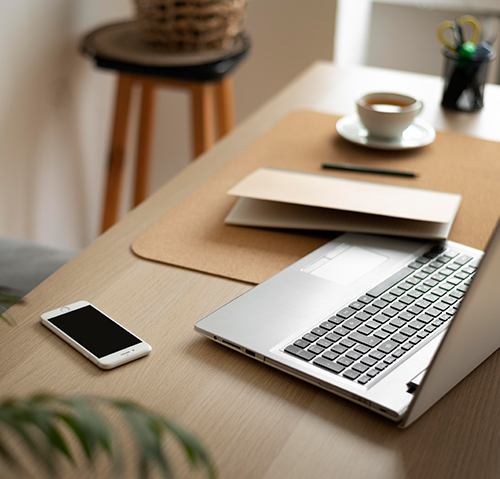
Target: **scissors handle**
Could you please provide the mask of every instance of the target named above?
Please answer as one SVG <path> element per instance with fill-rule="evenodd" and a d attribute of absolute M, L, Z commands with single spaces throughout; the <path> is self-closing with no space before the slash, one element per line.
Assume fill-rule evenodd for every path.
<path fill-rule="evenodd" d="M 452 32 L 455 37 L 455 22 L 448 20 L 440 23 L 437 30 L 437 35 L 440 42 L 448 49 L 456 52 L 459 45 L 450 43 L 445 37 L 444 34 L 449 28 Z"/>
<path fill-rule="evenodd" d="M 463 15 L 457 20 L 457 24 L 461 29 L 467 24 L 472 25 L 472 35 L 468 40 L 477 45 L 479 38 L 481 29 L 479 22 L 476 18 L 471 15 Z"/>

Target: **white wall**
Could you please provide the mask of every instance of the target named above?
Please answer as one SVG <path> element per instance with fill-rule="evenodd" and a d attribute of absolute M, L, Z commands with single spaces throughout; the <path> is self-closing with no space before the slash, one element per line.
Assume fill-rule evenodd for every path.
<path fill-rule="evenodd" d="M 410 71 L 437 75 L 441 74 L 443 61 L 441 53 L 442 48 L 436 36 L 437 27 L 444 20 L 455 19 L 466 13 L 475 15 L 483 28 L 483 38 L 487 40 L 492 34 L 497 36 L 494 46 L 497 52 L 500 50 L 500 0 L 339 0 L 338 5 L 335 50 L 335 61 L 340 66 L 365 65 Z M 497 60 L 490 62 L 488 81 L 500 83 L 500 59 L 497 54 Z"/>
<path fill-rule="evenodd" d="M 78 42 L 84 32 L 106 22 L 131 17 L 132 0 L 18 0 L 0 2 L 0 63 L 2 72 L 0 83 L 0 234 L 17 237 L 58 246 L 83 247 L 97 236 L 100 225 L 106 161 L 110 134 L 114 94 L 115 74 L 96 69 L 77 53 Z M 335 2 L 331 0 L 249 0 L 247 28 L 254 42 L 248 61 L 237 71 L 235 80 L 237 116 L 240 120 L 249 114 L 315 59 L 332 59 Z M 185 92 L 164 90 L 160 94 L 155 145 L 152 185 L 154 190 L 186 165 L 191 157 L 190 120 L 189 98 Z M 132 169 L 132 155 L 128 156 L 129 177 Z M 132 111 L 137 115 L 137 100 Z M 135 146 L 133 136 L 129 146 Z"/>
<path fill-rule="evenodd" d="M 370 40 L 367 45 L 366 55 L 364 65 L 375 66 L 438 75 L 442 74 L 443 60 L 441 52 L 442 46 L 438 40 L 436 33 L 438 25 L 445 20 L 453 20 L 466 13 L 471 13 L 477 17 L 481 24 L 485 40 L 493 35 L 498 36 L 494 46 L 499 52 L 500 44 L 500 0 L 495 14 L 487 14 L 471 1 L 469 7 L 463 7 L 464 0 L 456 3 L 454 10 L 450 10 L 452 6 L 449 0 L 445 6 L 438 2 L 436 7 L 429 2 L 421 6 L 409 5 L 396 5 L 382 1 L 373 3 L 370 22 Z M 488 81 L 498 83 L 499 63 L 498 58 L 490 63 Z"/>

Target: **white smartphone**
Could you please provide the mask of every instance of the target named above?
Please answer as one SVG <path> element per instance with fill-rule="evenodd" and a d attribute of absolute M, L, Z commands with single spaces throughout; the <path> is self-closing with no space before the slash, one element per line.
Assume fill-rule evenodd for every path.
<path fill-rule="evenodd" d="M 133 334 L 87 301 L 80 301 L 42 314 L 40 318 L 41 323 L 73 347 L 88 359 L 102 369 L 111 369 L 147 355 L 151 350 L 151 346 Z"/>

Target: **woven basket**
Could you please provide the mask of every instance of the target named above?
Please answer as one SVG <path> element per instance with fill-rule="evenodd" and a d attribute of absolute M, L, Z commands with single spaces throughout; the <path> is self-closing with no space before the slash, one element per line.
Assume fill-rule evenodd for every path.
<path fill-rule="evenodd" d="M 158 45 L 174 51 L 193 51 L 231 48 L 237 36 L 241 31 L 245 9 L 246 0 L 135 0 L 137 11 L 137 18 L 139 29 L 144 40 L 149 43 Z"/>

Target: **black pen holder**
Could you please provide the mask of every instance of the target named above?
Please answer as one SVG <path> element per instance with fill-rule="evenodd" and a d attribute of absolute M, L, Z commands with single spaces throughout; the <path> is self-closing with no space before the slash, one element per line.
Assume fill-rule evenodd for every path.
<path fill-rule="evenodd" d="M 446 108 L 456 110 L 470 112 L 480 110 L 483 106 L 484 86 L 485 86 L 489 62 L 496 56 L 493 52 L 486 56 L 479 59 L 469 59 L 459 58 L 455 53 L 446 49 L 443 50 L 444 60 L 444 88 L 442 101 L 441 105 Z"/>

